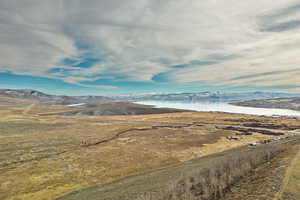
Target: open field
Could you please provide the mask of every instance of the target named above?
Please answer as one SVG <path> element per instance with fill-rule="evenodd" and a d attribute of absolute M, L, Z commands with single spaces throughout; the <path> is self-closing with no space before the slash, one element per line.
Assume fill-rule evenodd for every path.
<path fill-rule="evenodd" d="M 269 148 L 273 149 L 280 146 L 274 145 L 261 146 L 258 148 L 242 147 L 195 159 L 170 167 L 156 170 L 146 173 L 142 173 L 132 176 L 127 177 L 111 183 L 88 188 L 74 192 L 66 196 L 58 199 L 61 200 L 81 200 L 85 199 L 106 200 L 106 199 L 115 200 L 121 199 L 128 200 L 132 199 L 147 200 L 191 200 L 188 198 L 179 198 L 169 197 L 175 193 L 185 194 L 186 190 L 195 187 L 195 188 L 199 187 L 198 181 L 202 182 L 202 178 L 204 178 L 207 170 L 219 168 L 227 162 L 232 163 L 239 160 L 242 161 L 238 166 L 240 168 L 229 171 L 240 173 L 243 169 L 243 161 L 252 161 L 249 157 L 255 158 L 263 155 L 263 152 Z M 148 194 L 152 194 L 151 197 L 145 196 L 139 198 L 143 193 Z M 203 176 L 197 177 L 203 171 Z M 214 184 L 218 185 L 219 184 L 215 179 Z M 210 184 L 208 183 L 199 185 L 205 186 Z M 220 180 L 220 185 L 222 185 L 224 181 Z M 198 199 L 202 199 L 212 199 L 207 197 Z M 248 162 L 244 162 L 247 166 Z M 202 192 L 200 188 L 198 192 Z M 286 147 L 284 145 L 279 147 Z"/>
<path fill-rule="evenodd" d="M 219 113 L 180 112 L 161 114 L 122 116 L 63 116 L 55 113 L 71 112 L 75 109 L 62 106 L 52 106 L 41 104 L 32 100 L 24 100 L 9 98 L 1 98 L 0 107 L 0 199 L 7 200 L 47 200 L 59 198 L 69 198 L 67 194 L 85 188 L 93 187 L 99 190 L 99 184 L 106 184 L 111 196 L 115 193 L 113 191 L 119 180 L 132 181 L 124 177 L 137 175 L 145 173 L 147 177 L 148 172 L 164 171 L 167 176 L 171 170 L 180 165 L 192 167 L 202 165 L 202 160 L 208 160 L 212 157 L 217 156 L 228 150 L 233 151 L 251 143 L 297 134 L 300 128 L 300 122 L 296 120 L 280 119 Z M 136 188 L 135 193 L 144 192 L 143 188 Z M 177 172 L 172 176 L 179 176 Z M 138 181 L 131 183 L 138 185 Z M 153 182 L 159 182 L 155 178 Z"/>

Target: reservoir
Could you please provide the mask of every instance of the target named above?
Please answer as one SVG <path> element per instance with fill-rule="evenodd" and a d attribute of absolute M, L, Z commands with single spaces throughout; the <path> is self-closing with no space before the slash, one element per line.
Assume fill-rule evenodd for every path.
<path fill-rule="evenodd" d="M 146 105 L 151 105 L 158 108 L 170 108 L 181 109 L 198 111 L 207 112 L 224 112 L 228 113 L 245 114 L 251 115 L 270 116 L 283 116 L 296 117 L 300 117 L 300 112 L 298 111 L 290 110 L 286 109 L 266 108 L 262 108 L 246 107 L 233 105 L 226 103 L 220 103 L 194 102 L 188 103 L 190 102 L 179 102 L 159 101 L 141 101 L 135 103 Z"/>

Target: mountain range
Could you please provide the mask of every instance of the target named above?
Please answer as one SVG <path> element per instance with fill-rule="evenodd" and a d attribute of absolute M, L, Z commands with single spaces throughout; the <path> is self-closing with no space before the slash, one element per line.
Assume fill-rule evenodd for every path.
<path fill-rule="evenodd" d="M 53 105 L 65 105 L 83 103 L 92 103 L 105 102 L 114 101 L 111 98 L 102 96 L 75 96 L 55 95 L 50 95 L 39 91 L 28 89 L 0 89 L 0 95 L 13 98 L 30 99 L 36 100 Z"/>
<path fill-rule="evenodd" d="M 200 92 L 196 93 L 172 93 L 154 94 L 130 95 L 116 96 L 111 98 L 120 100 L 141 101 L 169 101 L 192 102 L 234 102 L 250 100 L 259 99 L 264 99 L 283 98 L 300 97 L 300 94 L 283 93 L 273 92 L 252 92 L 236 93 L 214 92 Z"/>
<path fill-rule="evenodd" d="M 97 103 L 101 102 L 124 101 L 169 101 L 192 102 L 235 102 L 253 100 L 266 99 L 283 98 L 300 97 L 300 94 L 283 93 L 271 92 L 253 92 L 235 93 L 213 92 L 184 93 L 179 93 L 141 94 L 135 94 L 112 96 L 91 96 L 93 95 L 85 96 L 77 96 L 55 95 L 50 95 L 39 91 L 28 89 L 0 89 L 0 95 L 8 97 L 16 98 L 29 99 L 34 99 L 45 103 L 52 104 L 67 105 L 71 104 L 86 103 Z"/>

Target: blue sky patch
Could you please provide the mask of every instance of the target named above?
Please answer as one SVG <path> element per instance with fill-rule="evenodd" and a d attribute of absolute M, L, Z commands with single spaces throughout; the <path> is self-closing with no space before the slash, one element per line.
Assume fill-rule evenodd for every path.
<path fill-rule="evenodd" d="M 62 65 L 70 66 L 74 67 L 85 68 L 89 68 L 98 63 L 103 62 L 103 60 L 98 58 L 93 58 L 89 57 L 83 58 L 78 57 L 80 58 L 67 58 L 62 61 Z"/>
<path fill-rule="evenodd" d="M 214 61 L 200 61 L 194 60 L 196 61 L 192 61 L 189 63 L 177 65 L 175 65 L 172 67 L 179 69 L 192 67 L 199 66 L 203 66 L 215 64 L 218 62 Z"/>
<path fill-rule="evenodd" d="M 169 81 L 168 77 L 168 73 L 160 73 L 152 77 L 152 81 L 160 83 L 165 83 Z"/>

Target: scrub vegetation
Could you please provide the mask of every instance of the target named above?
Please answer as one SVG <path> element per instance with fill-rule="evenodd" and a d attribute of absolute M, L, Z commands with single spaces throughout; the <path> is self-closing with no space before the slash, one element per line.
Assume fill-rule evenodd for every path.
<path fill-rule="evenodd" d="M 0 114 L 0 200 L 17 200 L 88 199 L 127 199 L 139 198 L 143 194 L 167 187 L 171 183 L 179 183 L 178 178 L 187 172 L 193 171 L 197 174 L 204 172 L 200 168 L 213 165 L 215 158 L 225 157 L 216 163 L 225 163 L 227 155 L 253 148 L 247 145 L 272 140 L 283 141 L 285 137 L 294 135 L 298 131 L 299 121 L 295 120 L 217 113 L 181 112 L 143 115 L 95 116 L 65 116 L 58 113 L 74 111 L 73 108 L 62 106 L 51 106 L 30 100 L 25 100 L 9 98 L 0 98 L 1 109 Z M 239 128 L 248 129 L 251 134 L 246 134 Z M 268 135 L 260 130 L 269 130 Z M 237 129 L 226 129 L 231 126 Z M 235 175 L 230 175 L 234 181 Z M 254 127 L 253 122 L 259 125 Z M 227 157 L 233 159 L 234 155 Z M 200 177 L 194 180 L 199 181 Z"/>
<path fill-rule="evenodd" d="M 245 151 L 231 155 L 222 158 L 211 162 L 199 169 L 195 169 L 192 171 L 187 173 L 175 183 L 170 184 L 168 189 L 159 193 L 146 194 L 138 199 L 143 200 L 214 200 L 219 199 L 225 196 L 225 193 L 229 191 L 231 186 L 262 164 L 269 162 L 277 155 L 285 151 L 287 147 L 281 144 L 277 144 L 275 145 L 268 145 L 262 146 L 253 150 Z"/>

